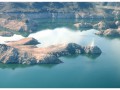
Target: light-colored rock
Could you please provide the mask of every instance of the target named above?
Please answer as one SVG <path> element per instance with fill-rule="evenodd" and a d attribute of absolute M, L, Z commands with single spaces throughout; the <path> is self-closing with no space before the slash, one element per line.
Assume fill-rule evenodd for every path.
<path fill-rule="evenodd" d="M 104 30 L 108 28 L 108 26 L 105 22 L 101 21 L 98 23 L 93 25 L 93 28 L 101 30 Z"/>
<path fill-rule="evenodd" d="M 100 31 L 94 34 L 101 35 L 111 37 L 120 37 L 120 29 L 119 28 L 117 29 L 108 29 L 103 31 L 103 30 Z"/>
<path fill-rule="evenodd" d="M 118 27 L 117 31 L 120 36 L 120 27 Z"/>
<path fill-rule="evenodd" d="M 116 21 L 115 24 L 118 26 L 120 26 L 120 21 Z"/>
<path fill-rule="evenodd" d="M 4 36 L 8 37 L 13 36 L 13 33 L 12 32 L 4 31 L 0 31 L 0 36 Z"/>
<path fill-rule="evenodd" d="M 80 28 L 89 29 L 93 28 L 92 24 L 88 23 L 84 22 L 86 23 L 83 22 L 81 23 L 77 23 L 73 25 L 77 28 Z"/>
<path fill-rule="evenodd" d="M 7 44 L 10 45 L 35 45 L 40 44 L 37 40 L 31 37 L 27 38 L 26 38 L 16 41 L 8 41 Z"/>
<path fill-rule="evenodd" d="M 78 30 L 80 26 L 80 23 L 75 23 L 74 25 Z"/>
<path fill-rule="evenodd" d="M 108 29 L 106 30 L 105 30 L 103 34 L 106 36 L 118 36 L 119 35 L 117 31 L 117 30 L 112 29 Z"/>
<path fill-rule="evenodd" d="M 110 29 L 109 28 L 113 29 L 117 29 L 118 27 L 115 23 L 114 21 L 109 22 L 105 21 L 101 21 L 98 23 L 93 25 L 94 30 L 95 29 L 102 30 Z"/>

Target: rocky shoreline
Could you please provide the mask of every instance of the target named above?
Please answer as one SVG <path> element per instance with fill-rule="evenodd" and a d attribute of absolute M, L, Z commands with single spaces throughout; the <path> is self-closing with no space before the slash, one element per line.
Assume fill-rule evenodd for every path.
<path fill-rule="evenodd" d="M 120 27 L 120 21 L 113 21 L 109 22 L 103 21 L 99 21 L 99 22 L 94 24 L 85 22 L 76 23 L 73 25 L 77 28 L 82 29 L 80 28 L 89 29 L 94 29 L 101 30 L 112 29 L 116 29 Z"/>
<path fill-rule="evenodd" d="M 120 37 L 120 21 L 116 21 L 108 22 L 101 21 L 97 23 L 92 25 L 91 23 L 81 22 L 83 23 L 75 23 L 74 26 L 78 29 L 82 29 L 86 30 L 87 28 L 87 30 L 92 29 L 97 29 L 98 31 L 98 32 L 94 34 L 103 36 L 117 38 L 115 37 Z"/>
<path fill-rule="evenodd" d="M 115 23 L 114 21 L 112 25 L 107 25 L 105 22 L 103 26 L 102 21 L 101 24 L 102 24 L 100 28 L 100 24 L 98 28 L 100 29 L 99 30 L 97 33 L 94 33 L 97 35 L 109 37 L 116 38 L 116 37 L 120 37 L 120 21 L 116 21 Z M 115 27 L 110 27 L 113 25 Z M 105 27 L 104 28 L 104 29 L 101 28 Z"/>
<path fill-rule="evenodd" d="M 15 35 L 11 32 L 5 31 L 0 31 L 0 36 L 7 37 L 9 37 Z"/>
<path fill-rule="evenodd" d="M 26 16 L 26 18 L 25 18 L 23 18 L 19 20 L 11 19 L 13 17 L 11 16 L 8 18 L 1 18 L 0 16 L 0 28 L 4 28 L 4 29 L 1 29 L 4 31 L 0 31 L 0 36 L 12 36 L 13 34 L 13 33 L 17 32 L 21 34 L 21 33 L 25 33 L 29 34 L 33 32 L 36 32 L 37 31 L 39 26 L 43 26 L 44 28 L 44 25 L 39 25 L 44 23 L 41 22 L 41 23 L 35 21 L 29 17 L 29 18 L 27 18 L 29 16 Z M 110 21 L 110 22 L 104 19 L 100 20 L 96 21 L 98 22 L 91 21 L 93 22 L 88 22 L 83 19 L 87 19 L 84 17 L 80 19 L 78 18 L 75 19 L 79 21 L 76 21 L 76 23 L 73 23 L 73 27 L 75 27 L 77 29 L 89 30 L 90 29 L 104 30 L 111 29 L 118 29 L 120 26 L 120 21 L 118 19 Z M 50 17 L 50 18 L 55 20 L 55 18 Z M 91 14 L 90 16 L 87 17 L 90 18 L 91 18 Z M 97 18 L 93 18 L 94 21 L 94 19 L 97 20 Z M 8 29 L 5 31 L 3 30 L 5 29 Z M 83 13 L 79 14 L 81 13 L 78 14 L 80 15 Z"/>
<path fill-rule="evenodd" d="M 106 30 L 102 30 L 95 33 L 97 35 L 103 36 L 117 38 L 115 37 L 120 37 L 120 29 L 108 29 Z"/>
<path fill-rule="evenodd" d="M 96 55 L 100 55 L 102 52 L 99 47 L 95 46 L 87 46 L 83 47 L 77 44 L 73 43 L 63 44 L 53 45 L 46 47 L 42 47 L 42 48 L 35 46 L 37 44 L 33 43 L 29 43 L 26 42 L 36 42 L 36 39 L 30 38 L 24 38 L 24 39 L 18 41 L 10 42 L 6 43 L 8 44 L 0 44 L 0 62 L 6 64 L 55 64 L 62 63 L 62 62 L 59 58 L 59 57 L 64 56 L 78 54 Z M 23 43 L 28 43 L 26 44 L 25 44 Z M 21 45 L 20 43 L 21 41 Z M 38 45 L 38 42 L 37 43 Z"/>

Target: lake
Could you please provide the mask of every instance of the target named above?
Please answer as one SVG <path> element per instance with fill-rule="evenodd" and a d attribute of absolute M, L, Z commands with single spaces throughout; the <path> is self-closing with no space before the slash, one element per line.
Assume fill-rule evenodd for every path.
<path fill-rule="evenodd" d="M 67 27 L 66 23 L 68 23 L 70 22 L 63 23 L 62 22 L 62 26 L 56 26 L 53 28 L 49 28 L 46 24 L 46 29 L 41 28 L 39 32 L 32 33 L 27 37 L 33 37 L 42 43 L 38 45 L 38 47 L 42 47 L 60 43 L 66 43 L 73 42 L 84 46 L 86 45 L 90 45 L 94 39 L 95 45 L 97 45 L 102 50 L 102 54 L 101 55 L 96 57 L 92 56 L 84 55 L 75 55 L 71 56 L 61 57 L 59 58 L 65 63 L 57 64 L 51 64 L 31 65 L 21 65 L 9 64 L 11 65 L 0 64 L 0 87 L 19 88 L 70 88 L 120 88 L 120 42 L 120 38 L 110 39 L 111 38 L 101 37 L 94 34 L 98 30 L 92 29 L 88 30 L 84 30 L 71 28 L 72 27 L 71 25 L 73 24 L 68 25 Z M 1 43 L 5 43 L 5 41 L 11 40 L 18 40 L 24 38 L 23 36 L 14 34 L 16 35 L 9 37 L 0 37 Z M 54 24 L 53 23 L 49 23 L 49 25 L 49 26 Z"/>

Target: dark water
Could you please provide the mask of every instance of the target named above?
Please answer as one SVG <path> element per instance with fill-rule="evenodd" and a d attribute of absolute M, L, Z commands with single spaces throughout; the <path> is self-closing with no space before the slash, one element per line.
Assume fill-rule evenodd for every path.
<path fill-rule="evenodd" d="M 97 31 L 92 29 L 84 31 L 70 29 L 65 27 L 63 28 L 51 29 L 43 30 L 39 32 L 29 35 L 37 39 L 41 42 L 44 43 L 40 46 L 47 44 L 48 45 L 57 43 L 68 42 L 74 42 L 83 45 L 87 45 L 91 43 L 94 37 L 95 43 L 95 45 L 99 46 L 101 48 L 102 52 L 101 56 L 95 57 L 84 55 L 76 55 L 64 57 L 59 58 L 65 63 L 58 64 L 48 65 L 50 64 L 34 65 L 33 66 L 27 65 L 10 65 L 0 64 L 0 87 L 20 87 L 24 88 L 29 87 L 39 88 L 43 87 L 50 88 L 56 88 L 54 87 L 61 88 L 86 88 L 90 87 L 95 88 L 116 88 L 120 87 L 120 40 L 119 38 L 113 39 L 106 38 L 104 37 L 100 37 L 96 35 L 93 33 Z"/>

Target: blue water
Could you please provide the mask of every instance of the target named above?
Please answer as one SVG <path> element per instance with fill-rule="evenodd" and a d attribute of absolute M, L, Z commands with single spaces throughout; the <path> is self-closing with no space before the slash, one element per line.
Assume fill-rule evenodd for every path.
<path fill-rule="evenodd" d="M 0 87 L 14 87 L 31 88 L 29 87 L 36 88 L 40 87 L 39 88 L 43 87 L 48 88 L 82 88 L 89 88 L 87 87 L 98 88 L 109 88 L 113 87 L 116 88 L 120 87 L 120 38 L 112 39 L 98 36 L 94 34 L 98 30 L 92 30 L 94 29 L 83 31 L 82 32 L 79 30 L 75 31 L 71 29 L 67 28 L 58 28 L 53 30 L 51 29 L 43 30 L 33 34 L 29 35 L 29 37 L 33 37 L 42 42 L 42 44 L 37 46 L 42 47 L 40 46 L 49 45 L 60 43 L 71 42 L 79 43 L 77 44 L 84 45 L 89 45 L 92 41 L 94 37 L 95 43 L 95 45 L 99 46 L 101 48 L 102 52 L 101 56 L 95 57 L 84 55 L 76 55 L 63 57 L 59 58 L 65 63 L 57 64 L 53 64 L 31 65 L 33 66 L 27 65 L 15 65 L 11 64 L 11 65 L 0 64 Z"/>

